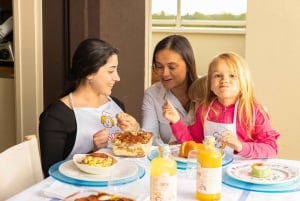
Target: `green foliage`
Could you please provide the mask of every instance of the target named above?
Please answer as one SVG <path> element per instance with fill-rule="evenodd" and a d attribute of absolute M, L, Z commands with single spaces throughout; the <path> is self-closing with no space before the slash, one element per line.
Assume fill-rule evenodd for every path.
<path fill-rule="evenodd" d="M 174 15 L 168 15 L 164 13 L 166 12 L 162 11 L 160 12 L 162 13 L 157 14 L 153 14 L 152 17 L 152 19 L 160 19 L 158 20 L 165 19 L 175 19 L 176 16 Z"/>
<path fill-rule="evenodd" d="M 193 14 L 192 15 L 188 13 L 188 14 L 182 16 L 182 19 L 191 20 L 246 20 L 246 13 L 240 14 L 241 15 L 236 15 L 229 13 L 214 14 L 210 15 L 206 15 L 202 13 L 198 12 L 196 12 Z M 167 14 L 163 11 L 159 12 L 161 13 L 156 13 L 152 15 L 152 19 L 174 19 L 177 17 L 174 15 Z"/>

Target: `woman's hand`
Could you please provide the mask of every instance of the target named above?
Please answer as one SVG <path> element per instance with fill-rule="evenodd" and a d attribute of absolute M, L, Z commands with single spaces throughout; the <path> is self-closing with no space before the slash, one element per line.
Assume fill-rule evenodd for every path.
<path fill-rule="evenodd" d="M 107 146 L 108 138 L 108 129 L 106 128 L 103 129 L 94 134 L 93 137 L 94 151 L 96 151 Z"/>
<path fill-rule="evenodd" d="M 163 105 L 162 108 L 162 112 L 164 117 L 171 123 L 175 123 L 179 121 L 180 119 L 180 117 L 177 111 L 169 100 L 166 100 Z"/>
<path fill-rule="evenodd" d="M 233 135 L 231 131 L 227 130 L 225 131 L 224 131 L 223 135 L 224 135 L 221 140 L 222 146 L 225 145 L 223 146 L 228 146 L 235 150 L 236 152 L 240 152 L 242 149 L 242 144 L 238 139 L 237 137 Z"/>
<path fill-rule="evenodd" d="M 120 114 L 119 112 L 116 116 L 118 123 L 118 125 L 117 125 L 121 130 L 126 131 L 137 131 L 141 128 L 140 127 L 138 123 L 134 117 L 126 113 L 122 112 Z"/>

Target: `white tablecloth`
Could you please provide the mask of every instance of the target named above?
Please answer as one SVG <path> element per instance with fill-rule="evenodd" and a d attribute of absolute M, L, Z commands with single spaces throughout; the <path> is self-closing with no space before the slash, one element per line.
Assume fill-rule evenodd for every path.
<path fill-rule="evenodd" d="M 94 189 L 100 191 L 110 192 L 113 190 L 125 192 L 129 195 L 132 195 L 136 197 L 138 201 L 149 201 L 149 186 L 150 182 L 149 169 L 150 162 L 147 157 L 134 159 L 125 159 L 128 160 L 135 160 L 140 165 L 145 168 L 145 175 L 139 180 L 120 186 L 115 189 L 104 187 L 80 187 L 66 184 L 49 177 L 7 200 L 12 201 L 49 201 L 60 200 L 53 197 L 62 197 L 71 194 L 81 189 Z M 224 184 L 222 186 L 222 196 L 221 201 L 289 201 L 300 200 L 300 191 L 280 193 L 266 193 L 242 190 L 228 186 Z M 190 201 L 195 200 L 195 180 L 188 177 L 186 170 L 178 170 L 178 201 Z M 300 161 L 287 160 L 281 159 L 271 159 L 269 160 L 295 166 L 300 168 Z M 52 195 L 57 194 L 57 196 Z"/>

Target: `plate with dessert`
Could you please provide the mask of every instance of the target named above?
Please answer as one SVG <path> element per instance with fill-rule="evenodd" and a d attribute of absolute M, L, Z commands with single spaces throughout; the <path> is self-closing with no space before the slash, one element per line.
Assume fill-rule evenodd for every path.
<path fill-rule="evenodd" d="M 275 184 L 279 184 L 294 181 L 300 177 L 300 173 L 299 168 L 291 166 L 281 163 L 277 162 L 263 161 L 247 161 L 239 163 L 235 163 L 228 166 L 226 170 L 227 175 L 237 180 L 249 183 L 265 185 Z"/>

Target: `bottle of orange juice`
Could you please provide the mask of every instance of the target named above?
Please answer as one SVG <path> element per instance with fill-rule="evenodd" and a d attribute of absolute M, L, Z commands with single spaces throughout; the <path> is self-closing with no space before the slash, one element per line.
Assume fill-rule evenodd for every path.
<path fill-rule="evenodd" d="M 151 161 L 150 168 L 150 201 L 155 201 L 159 200 L 164 201 L 176 201 L 177 197 L 177 165 L 175 160 L 169 157 L 170 153 L 170 148 L 168 144 L 162 144 L 159 148 L 159 156 L 155 158 Z"/>
<path fill-rule="evenodd" d="M 205 136 L 203 143 L 203 148 L 199 151 L 197 161 L 197 175 L 196 196 L 197 200 L 204 201 L 216 201 L 220 200 L 221 196 L 222 174 L 222 156 L 220 151 L 215 148 L 215 138 L 212 136 Z"/>

